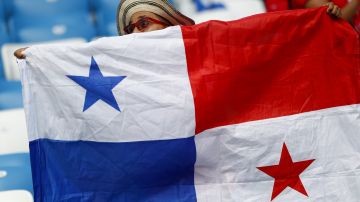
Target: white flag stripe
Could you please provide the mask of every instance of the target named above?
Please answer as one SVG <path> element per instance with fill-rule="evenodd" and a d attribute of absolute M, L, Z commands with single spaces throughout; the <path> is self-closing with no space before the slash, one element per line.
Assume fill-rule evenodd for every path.
<path fill-rule="evenodd" d="M 147 33 L 135 34 L 121 37 L 102 38 L 88 44 L 73 46 L 45 46 L 29 48 L 26 52 L 27 58 L 26 68 L 30 69 L 22 72 L 27 79 L 28 92 L 25 92 L 25 100 L 31 100 L 31 102 L 25 102 L 26 108 L 32 110 L 27 113 L 28 119 L 28 125 L 33 127 L 28 129 L 30 141 L 43 138 L 58 140 L 84 140 L 104 142 L 123 142 L 149 140 L 173 139 L 193 136 L 195 125 L 193 97 L 188 76 L 185 52 L 180 27 L 176 26 L 164 30 Z M 83 112 L 86 90 L 66 76 L 68 75 L 89 77 L 90 63 L 93 55 L 101 71 L 104 76 L 127 76 L 112 91 L 122 112 L 116 110 L 101 100 L 92 105 L 89 109 Z M 163 46 L 158 45 L 160 39 Z M 58 54 L 63 51 L 67 54 Z M 34 113 L 38 119 L 34 119 Z M 46 120 L 40 122 L 36 120 Z"/>
<path fill-rule="evenodd" d="M 294 162 L 316 159 L 300 176 L 309 197 L 302 194 L 288 187 L 273 201 L 335 201 L 358 202 L 360 197 L 360 105 L 351 105 L 282 117 L 214 128 L 203 132 L 195 137 L 197 152 L 197 159 L 195 169 L 195 184 L 198 201 L 214 202 L 221 201 L 270 201 L 274 182 L 274 178 L 257 169 L 257 167 L 278 165 L 280 159 L 283 142 L 285 143 Z"/>

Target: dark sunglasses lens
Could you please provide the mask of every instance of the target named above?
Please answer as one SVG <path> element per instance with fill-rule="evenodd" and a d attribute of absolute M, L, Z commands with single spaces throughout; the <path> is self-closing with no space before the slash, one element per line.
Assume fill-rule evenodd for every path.
<path fill-rule="evenodd" d="M 133 32 L 135 26 L 132 24 L 129 25 L 124 28 L 126 29 L 124 29 L 127 34 L 129 34 Z"/>
<path fill-rule="evenodd" d="M 148 27 L 150 23 L 147 19 L 140 19 L 137 24 L 137 28 L 142 31 Z"/>

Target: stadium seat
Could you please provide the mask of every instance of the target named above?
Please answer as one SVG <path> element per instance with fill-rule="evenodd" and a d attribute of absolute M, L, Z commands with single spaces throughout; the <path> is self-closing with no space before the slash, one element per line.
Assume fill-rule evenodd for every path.
<path fill-rule="evenodd" d="M 7 43 L 3 45 L 1 51 L 1 55 L 3 58 L 3 66 L 5 74 L 5 79 L 10 80 L 20 80 L 20 73 L 18 65 L 14 56 L 13 55 L 14 51 L 20 48 L 26 47 L 30 47 L 35 45 L 46 44 L 59 44 L 70 45 L 81 44 L 86 43 L 86 39 L 82 38 L 71 38 L 69 39 L 65 39 L 52 41 L 48 41 L 37 43 Z"/>
<path fill-rule="evenodd" d="M 26 190 L 33 193 L 31 169 L 30 161 L 30 157 L 29 153 L 18 153 L 16 154 L 4 154 L 0 155 L 0 191 L 17 190 Z"/>
<path fill-rule="evenodd" d="M 3 202 L 34 202 L 32 194 L 30 192 L 23 190 L 13 190 L 9 191 L 0 191 L 0 201 Z"/>
<path fill-rule="evenodd" d="M 193 20 L 198 23 L 204 22 L 210 20 L 217 20 L 228 21 L 237 20 L 241 18 L 260 13 L 264 13 L 265 9 L 263 0 L 242 0 L 240 1 L 223 1 L 223 3 L 225 7 L 225 9 L 214 9 L 204 10 L 201 12 L 196 12 L 192 14 L 191 15 Z"/>
<path fill-rule="evenodd" d="M 25 119 L 24 109 L 16 109 L 12 110 L 0 110 L 0 121 L 1 125 L 0 138 L 0 202 L 33 202 L 32 192 L 33 193 L 30 161 L 28 140 Z M 15 86 L 6 85 L 9 91 L 16 90 L 20 90 Z M 4 83 L 0 83 L 0 87 L 3 87 Z"/>
<path fill-rule="evenodd" d="M 8 34 L 6 28 L 5 21 L 0 19 L 0 49 L 4 43 L 9 42 L 9 39 Z M 1 55 L 0 56 L 0 79 L 3 79 L 4 77 L 3 61 Z"/>
<path fill-rule="evenodd" d="M 59 13 L 65 15 L 68 13 L 84 13 L 89 11 L 89 5 L 88 0 L 7 0 L 8 7 L 11 11 L 11 15 L 16 15 L 20 17 L 30 17 L 33 19 L 44 19 L 50 18 L 59 14 Z"/>
<path fill-rule="evenodd" d="M 10 34 L 13 41 L 18 42 L 36 42 L 54 40 L 64 39 L 69 38 L 76 38 L 80 37 L 89 40 L 93 39 L 96 35 L 95 27 L 94 27 L 91 16 L 87 13 L 83 12 L 84 13 L 68 14 L 54 16 L 41 20 L 35 20 L 35 21 L 31 18 L 24 19 L 20 16 L 13 16 L 9 22 Z"/>
<path fill-rule="evenodd" d="M 95 37 L 96 33 L 92 17 L 89 10 L 89 0 L 33 0 L 29 1 L 21 0 L 13 0 L 8 2 L 8 7 L 11 13 L 9 17 L 9 25 L 11 40 L 17 42 L 34 42 L 78 37 L 82 37 L 89 40 Z"/>
<path fill-rule="evenodd" d="M 9 37 L 7 31 L 5 21 L 1 21 L 0 19 L 0 45 L 9 41 Z"/>
<path fill-rule="evenodd" d="M 0 56 L 0 79 L 4 79 L 4 68 L 3 61 L 1 55 Z"/>
<path fill-rule="evenodd" d="M 21 84 L 19 81 L 10 81 L 0 80 L 0 110 L 11 109 L 18 108 L 22 108 L 23 106 Z"/>
<path fill-rule="evenodd" d="M 207 2 L 205 1 L 204 3 L 204 0 L 194 0 L 194 2 L 196 6 L 197 11 L 200 12 L 207 10 L 220 9 L 226 8 L 225 7 L 225 5 L 223 3 L 219 2 L 215 2 L 209 1 L 211 2 Z"/>
<path fill-rule="evenodd" d="M 0 1 L 0 21 L 3 21 L 5 18 L 5 6 L 3 1 Z"/>
<path fill-rule="evenodd" d="M 116 22 L 116 16 L 118 4 L 119 4 L 119 0 L 92 0 L 92 7 L 95 12 L 96 16 L 97 27 L 98 35 L 103 36 L 114 36 L 118 35 L 117 31 Z"/>
<path fill-rule="evenodd" d="M 0 133 L 0 155 L 6 154 L 25 153 L 29 153 L 29 143 L 27 134 L 26 121 L 25 112 L 23 108 L 18 108 L 20 109 L 1 110 L 0 113 L 1 132 Z"/>

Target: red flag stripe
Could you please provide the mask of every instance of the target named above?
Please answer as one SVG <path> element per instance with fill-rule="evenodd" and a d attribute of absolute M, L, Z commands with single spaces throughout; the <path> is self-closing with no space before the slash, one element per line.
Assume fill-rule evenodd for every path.
<path fill-rule="evenodd" d="M 196 124 L 196 130 L 197 134 L 207 129 L 225 125 L 289 115 L 333 107 L 360 103 L 360 91 L 359 42 L 358 35 L 345 21 L 333 19 L 325 12 L 325 8 L 269 13 L 229 22 L 212 21 L 189 27 L 182 27 L 189 75 L 195 104 Z"/>

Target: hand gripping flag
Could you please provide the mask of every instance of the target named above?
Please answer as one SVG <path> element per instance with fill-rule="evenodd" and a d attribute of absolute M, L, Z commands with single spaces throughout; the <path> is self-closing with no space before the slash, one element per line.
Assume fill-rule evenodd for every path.
<path fill-rule="evenodd" d="M 21 62 L 22 76 L 29 136 L 34 187 L 36 201 L 115 201 L 138 202 L 145 201 L 166 202 L 179 201 L 183 202 L 296 201 L 336 201 L 357 202 L 360 198 L 360 83 L 359 40 L 355 31 L 342 20 L 333 19 L 322 9 L 289 11 L 259 15 L 232 22 L 212 21 L 189 27 L 171 27 L 160 31 L 99 39 L 88 44 L 71 46 L 55 45 L 33 46 L 26 51 L 27 59 Z"/>

